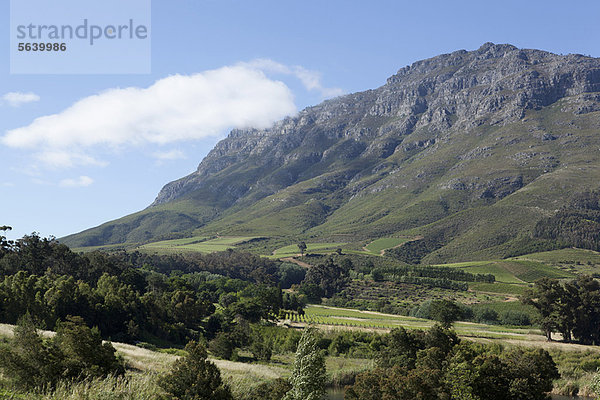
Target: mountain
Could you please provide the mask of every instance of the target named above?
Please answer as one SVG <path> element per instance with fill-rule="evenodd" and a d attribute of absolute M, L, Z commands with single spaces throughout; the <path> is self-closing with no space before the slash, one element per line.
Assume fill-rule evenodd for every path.
<path fill-rule="evenodd" d="M 506 255 L 514 245 L 530 238 L 536 224 L 565 206 L 574 194 L 597 189 L 600 175 L 600 59 L 573 54 L 559 55 L 539 50 L 519 49 L 511 45 L 486 43 L 476 51 L 462 50 L 420 61 L 399 70 L 381 87 L 332 99 L 285 119 L 266 130 L 234 130 L 204 158 L 194 173 L 166 185 L 148 209 L 62 239 L 67 244 L 77 247 L 154 240 L 176 232 L 279 236 L 351 241 L 397 234 L 422 237 L 433 243 L 422 261 L 429 262 Z"/>

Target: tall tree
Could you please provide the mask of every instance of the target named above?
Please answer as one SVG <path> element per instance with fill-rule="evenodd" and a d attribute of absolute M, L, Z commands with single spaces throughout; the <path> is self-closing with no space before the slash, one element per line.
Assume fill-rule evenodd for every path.
<path fill-rule="evenodd" d="M 286 395 L 283 400 L 322 400 L 325 394 L 326 373 L 325 360 L 323 354 L 317 345 L 318 341 L 317 329 L 309 326 L 303 333 L 299 343 L 295 357 L 294 367 L 290 381 L 292 388 Z"/>
<path fill-rule="evenodd" d="M 297 245 L 299 250 L 300 250 L 302 257 L 304 253 L 304 252 L 307 248 L 307 246 L 305 242 L 304 241 L 300 241 Z"/>
<path fill-rule="evenodd" d="M 535 282 L 533 290 L 528 291 L 524 297 L 523 302 L 534 306 L 540 312 L 540 325 L 546 336 L 548 341 L 552 340 L 551 336 L 552 332 L 557 332 L 559 324 L 559 314 L 556 306 L 564 295 L 564 290 L 557 279 L 543 278 Z"/>

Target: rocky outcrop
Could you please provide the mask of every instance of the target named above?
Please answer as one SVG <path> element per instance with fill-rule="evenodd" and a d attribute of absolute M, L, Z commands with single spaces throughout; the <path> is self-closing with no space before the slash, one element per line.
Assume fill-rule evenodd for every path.
<path fill-rule="evenodd" d="M 294 117 L 287 118 L 267 130 L 234 130 L 207 155 L 193 174 L 168 184 L 161 190 L 152 206 L 176 200 L 201 189 L 211 190 L 215 183 L 210 179 L 238 166 L 250 165 L 254 168 L 264 167 L 263 173 L 257 173 L 240 184 L 232 183 L 228 186 L 228 204 L 232 204 L 250 191 L 260 188 L 262 197 L 302 180 L 316 176 L 323 171 L 316 168 L 310 175 L 311 167 L 320 163 L 324 165 L 362 158 L 374 169 L 379 161 L 397 152 L 413 154 L 449 140 L 455 132 L 466 132 L 482 125 L 505 125 L 522 119 L 528 110 L 537 110 L 568 97 L 562 109 L 577 115 L 599 110 L 600 74 L 600 59 L 578 55 L 558 55 L 538 50 L 519 49 L 511 45 L 487 43 L 477 50 L 469 52 L 462 50 L 417 62 L 401 69 L 380 88 L 337 98 L 304 110 Z M 481 196 L 500 198 L 519 186 L 517 177 L 508 177 L 509 184 L 491 182 Z M 467 158 L 486 157 L 488 149 L 475 149 L 461 157 Z M 415 132 L 427 132 L 426 137 L 405 142 L 405 137 Z M 556 140 L 552 134 L 542 133 L 541 140 Z M 267 172 L 281 170 L 277 177 L 266 178 Z"/>

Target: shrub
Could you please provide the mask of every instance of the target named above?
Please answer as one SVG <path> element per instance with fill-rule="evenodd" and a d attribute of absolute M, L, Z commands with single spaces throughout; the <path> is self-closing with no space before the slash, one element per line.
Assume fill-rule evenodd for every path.
<path fill-rule="evenodd" d="M 231 392 L 228 386 L 223 384 L 219 370 L 214 363 L 207 360 L 207 353 L 205 348 L 202 344 L 192 341 L 185 346 L 188 354 L 175 362 L 170 372 L 159 380 L 159 384 L 165 391 L 171 399 L 184 400 L 233 400 Z"/>
<path fill-rule="evenodd" d="M 509 325 L 526 326 L 531 325 L 531 321 L 529 315 L 523 312 L 514 310 L 508 310 L 500 314 L 500 320 L 503 325 Z"/>
<path fill-rule="evenodd" d="M 234 346 L 233 342 L 226 333 L 220 332 L 214 339 L 209 342 L 209 348 L 212 354 L 217 357 L 222 358 L 227 360 L 231 360 L 233 354 Z"/>
<path fill-rule="evenodd" d="M 287 380 L 280 378 L 275 379 L 275 380 L 262 383 L 251 389 L 248 394 L 242 397 L 242 400 L 281 400 L 285 395 L 292 387 L 290 383 Z"/>
<path fill-rule="evenodd" d="M 79 381 L 92 378 L 102 378 L 110 375 L 117 376 L 123 375 L 125 371 L 123 360 L 115 356 L 115 348 L 109 343 L 103 343 L 98 330 L 88 328 L 80 317 L 71 317 L 65 322 L 60 323 L 56 336 L 51 339 L 44 339 L 37 330 L 34 323 L 29 316 L 24 316 L 14 330 L 14 338 L 12 342 L 0 349 L 0 363 L 3 373 L 14 381 L 17 385 L 29 388 L 55 387 L 60 380 Z"/>

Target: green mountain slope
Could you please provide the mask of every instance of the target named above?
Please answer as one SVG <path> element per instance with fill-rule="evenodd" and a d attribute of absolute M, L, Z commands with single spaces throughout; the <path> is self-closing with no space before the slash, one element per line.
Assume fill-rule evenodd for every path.
<path fill-rule="evenodd" d="M 575 55 L 561 56 L 537 50 L 522 50 L 512 46 L 487 43 L 474 52 L 459 51 L 418 62 L 402 69 L 378 89 L 340 97 L 309 108 L 264 130 L 236 130 L 215 146 L 193 174 L 166 185 L 148 209 L 62 239 L 67 244 L 77 247 L 153 240 L 172 233 L 310 237 L 317 238 L 344 237 L 344 242 L 394 234 L 423 236 L 434 243 L 422 260 L 429 262 L 511 255 L 512 249 L 528 237 L 537 223 L 565 205 L 573 194 L 598 188 L 600 167 L 600 59 Z"/>

